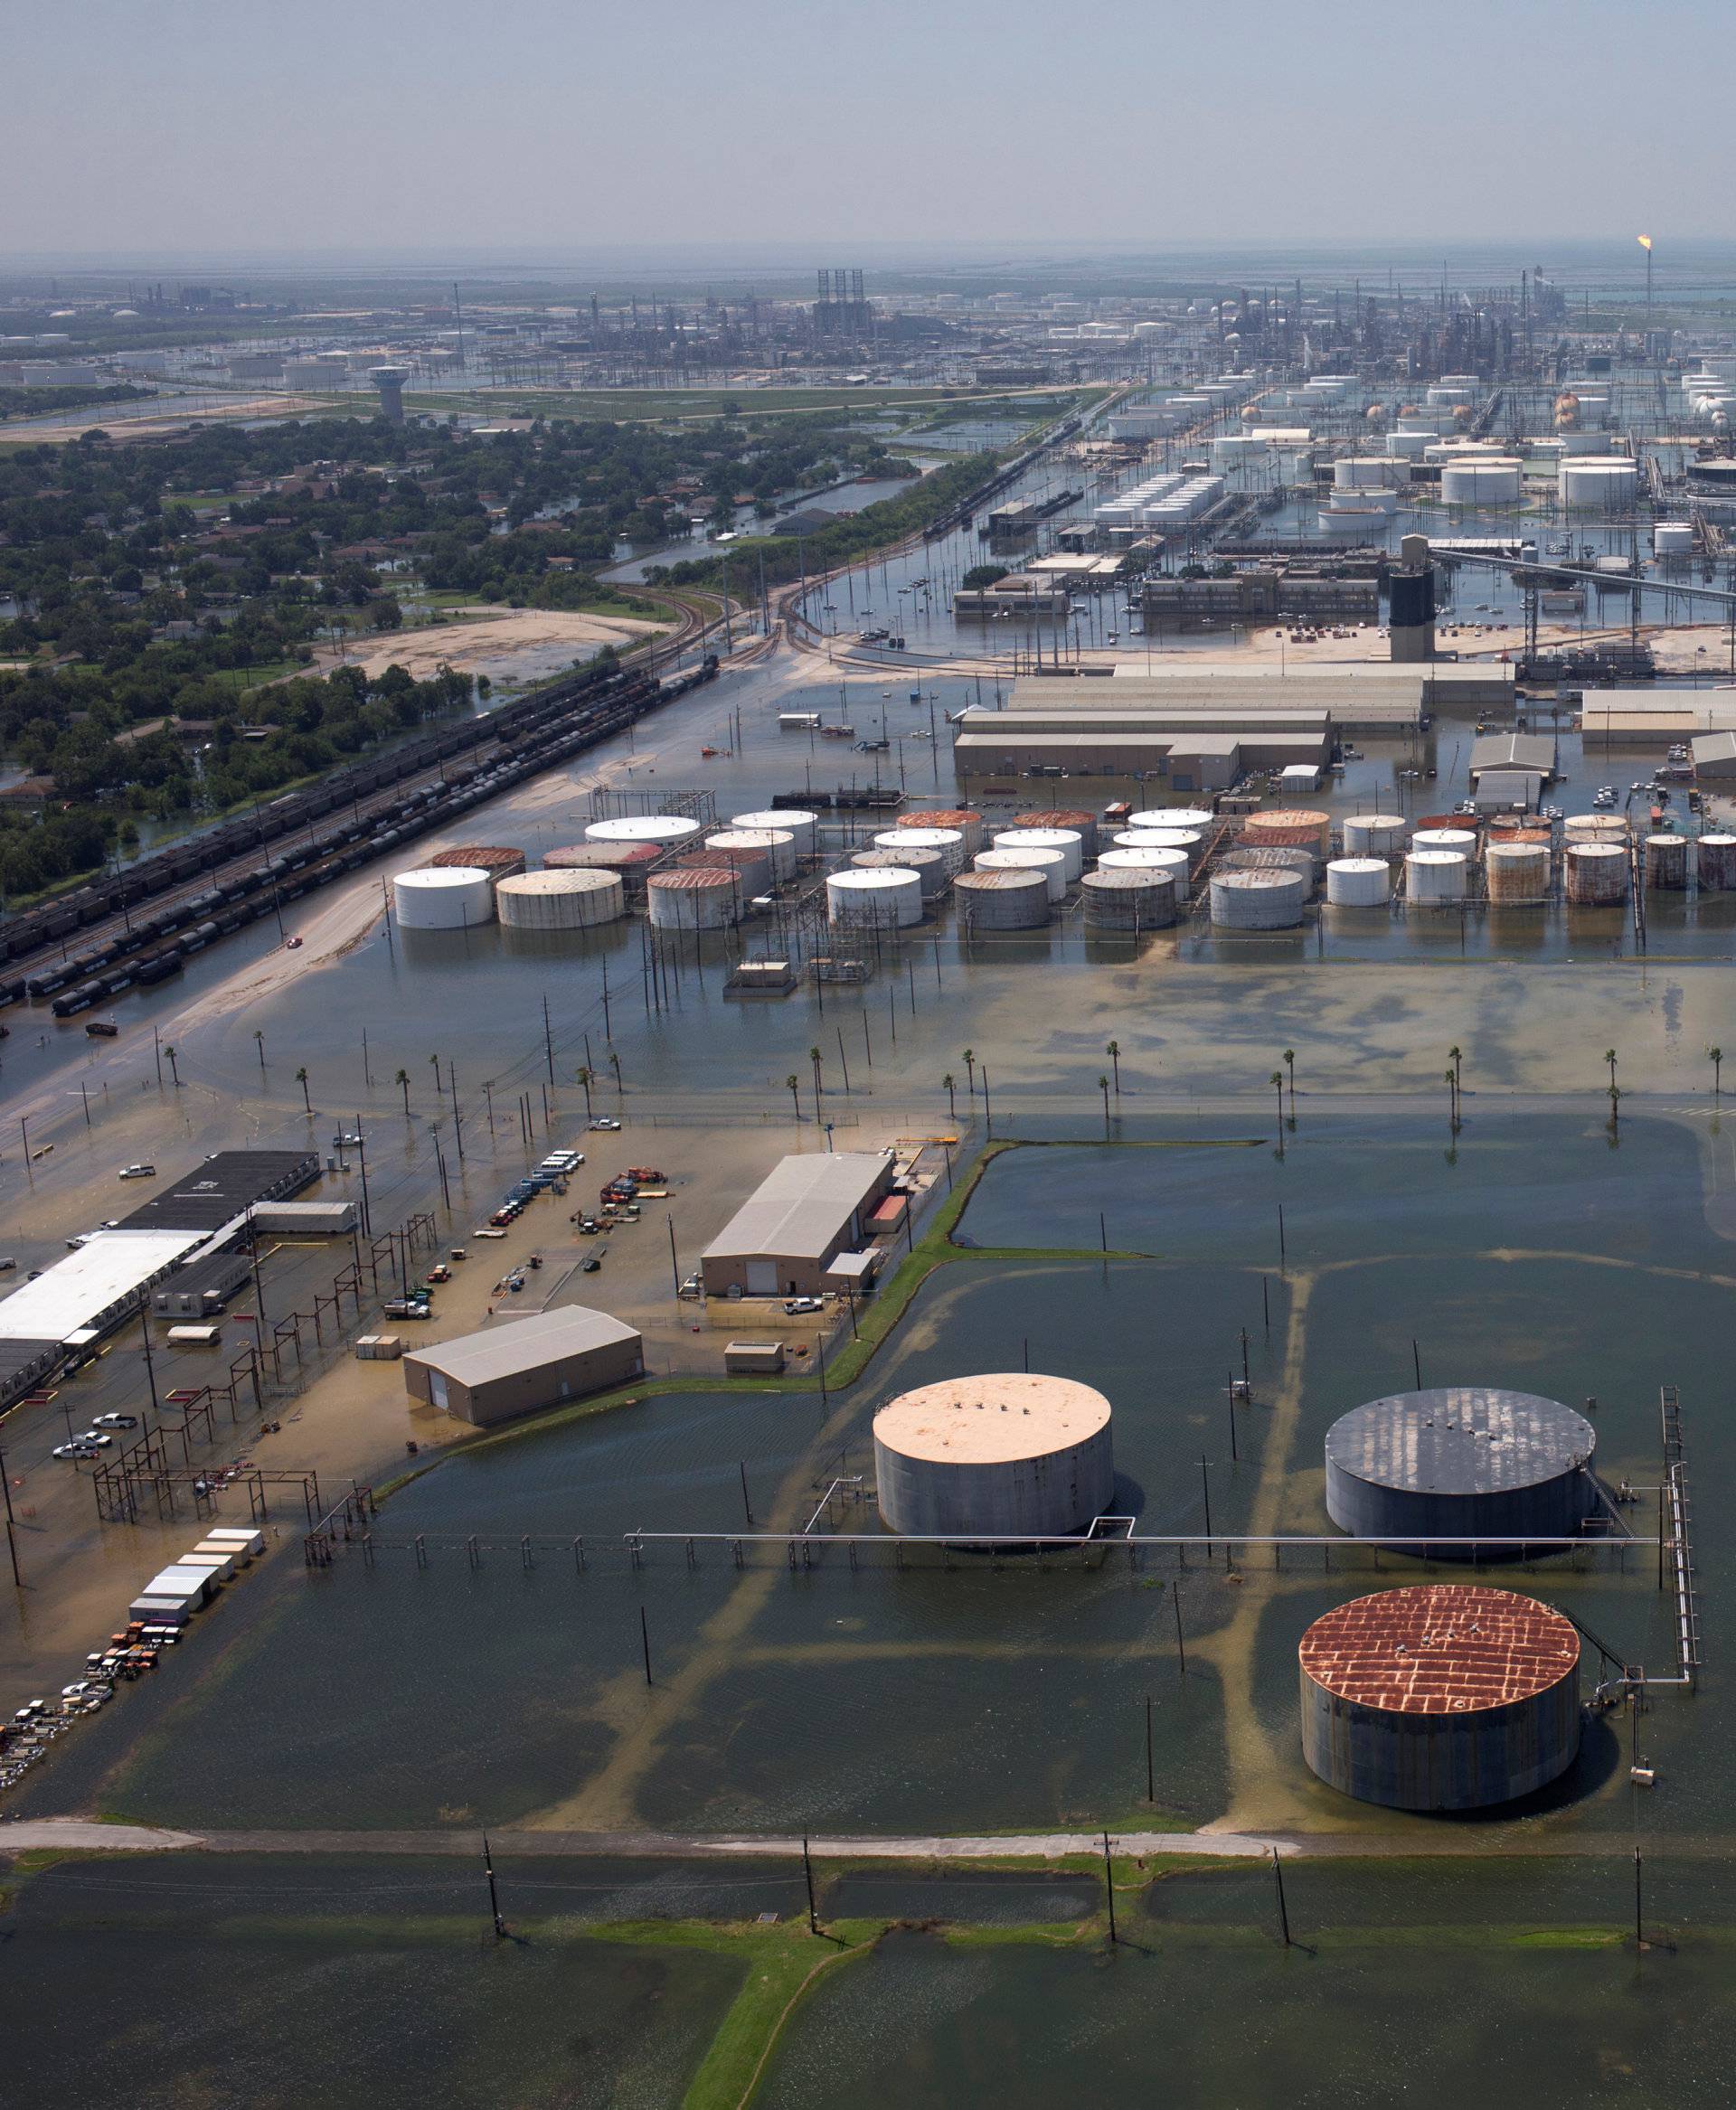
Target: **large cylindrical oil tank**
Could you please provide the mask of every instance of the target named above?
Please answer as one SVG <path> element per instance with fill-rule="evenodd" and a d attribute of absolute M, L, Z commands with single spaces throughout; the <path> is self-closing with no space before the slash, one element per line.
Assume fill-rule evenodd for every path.
<path fill-rule="evenodd" d="M 1430 439 L 1438 436 L 1432 426 L 1426 432 L 1401 429 L 1385 435 L 1384 445 L 1389 457 L 1414 462 L 1420 461 Z"/>
<path fill-rule="evenodd" d="M 1390 1589 L 1336 1606 L 1308 1627 L 1298 1647 L 1301 1741 L 1307 1763 L 1319 1778 L 1348 1796 L 1388 1807 L 1430 1813 L 1488 1808 L 1533 1793 L 1565 1773 L 1578 1754 L 1581 1723 L 1579 1680 L 1580 1635 L 1566 1615 L 1530 1597 L 1478 1585 L 1431 1584 Z"/>
<path fill-rule="evenodd" d="M 701 823 L 685 815 L 657 815 L 619 817 L 591 823 L 585 828 L 585 841 L 620 846 L 656 844 L 668 849 L 688 843 L 701 834 Z"/>
<path fill-rule="evenodd" d="M 741 875 L 731 866 L 682 867 L 653 873 L 646 884 L 647 918 L 652 926 L 661 930 L 703 930 L 722 928 L 739 920 L 749 897 L 741 883 Z"/>
<path fill-rule="evenodd" d="M 1187 858 L 1191 868 L 1197 866 L 1204 853 L 1205 839 L 1200 832 L 1177 829 L 1129 829 L 1118 832 L 1114 839 L 1114 846 L 1118 848 L 1180 850 Z"/>
<path fill-rule="evenodd" d="M 974 856 L 976 851 L 985 846 L 986 834 L 983 815 L 975 809 L 939 809 L 900 815 L 896 824 L 899 828 L 936 829 L 956 830 L 963 836 L 967 856 Z"/>
<path fill-rule="evenodd" d="M 1546 898 L 1549 890 L 1550 852 L 1542 843 L 1492 842 L 1484 857 L 1486 893 L 1492 907 L 1540 901 Z"/>
<path fill-rule="evenodd" d="M 1380 456 L 1345 457 L 1333 463 L 1334 487 L 1338 490 L 1363 491 L 1392 488 L 1396 480 L 1408 478 L 1409 472 L 1401 456 L 1385 454 Z"/>
<path fill-rule="evenodd" d="M 616 920 L 625 913 L 625 890 L 619 876 L 605 871 L 542 871 L 504 878 L 495 890 L 495 903 L 500 923 L 508 928 L 544 930 L 565 930 L 588 928 Z"/>
<path fill-rule="evenodd" d="M 1176 919 L 1176 889 L 1169 874 L 1157 871 L 1099 869 L 1082 875 L 1080 883 L 1085 928 L 1096 931 L 1137 931 L 1170 927 Z"/>
<path fill-rule="evenodd" d="M 1628 823 L 1623 815 L 1612 812 L 1569 815 L 1562 823 L 1563 838 L 1568 843 L 1599 840 L 1627 843 L 1630 833 Z"/>
<path fill-rule="evenodd" d="M 1655 556 L 1661 559 L 1692 554 L 1694 545 L 1694 531 L 1692 523 L 1660 522 L 1656 523 L 1653 531 Z"/>
<path fill-rule="evenodd" d="M 792 836 L 796 854 L 798 858 L 812 855 L 816 848 L 818 816 L 815 812 L 797 809 L 766 809 L 731 816 L 730 825 L 731 829 L 772 830 L 788 833 Z"/>
<path fill-rule="evenodd" d="M 494 888 L 490 873 L 476 867 L 426 867 L 396 874 L 392 881 L 393 905 L 400 928 L 409 929 L 455 929 L 487 923 L 494 918 Z"/>
<path fill-rule="evenodd" d="M 1021 826 L 995 831 L 993 835 L 994 848 L 1011 850 L 1043 850 L 1061 853 L 1064 862 L 1066 884 L 1071 884 L 1078 880 L 1083 869 L 1083 841 L 1076 831 Z"/>
<path fill-rule="evenodd" d="M 1381 814 L 1346 815 L 1342 824 L 1344 845 L 1347 855 L 1361 856 L 1396 854 L 1403 849 L 1410 833 L 1410 822 L 1401 816 Z"/>
<path fill-rule="evenodd" d="M 1562 505 L 1571 510 L 1618 510 L 1631 507 L 1637 490 L 1637 464 L 1626 457 L 1584 456 L 1563 458 L 1558 475 L 1558 495 Z"/>
<path fill-rule="evenodd" d="M 1645 882 L 1648 889 L 1677 892 L 1685 890 L 1688 880 L 1690 843 L 1686 837 L 1668 834 L 1647 835 L 1644 843 L 1644 862 Z"/>
<path fill-rule="evenodd" d="M 1391 869 L 1383 858 L 1352 857 L 1331 861 L 1326 867 L 1326 900 L 1332 905 L 1350 907 L 1385 907 L 1391 893 Z"/>
<path fill-rule="evenodd" d="M 794 876 L 797 866 L 796 838 L 790 831 L 776 829 L 749 829 L 733 827 L 706 836 L 705 851 L 723 853 L 724 861 L 733 864 L 763 858 L 774 881 L 780 881 Z"/>
<path fill-rule="evenodd" d="M 640 867 L 666 853 L 665 847 L 653 844 L 623 844 L 612 843 L 587 843 L 553 848 L 544 853 L 542 862 L 544 870 L 606 870 L 618 871 Z"/>
<path fill-rule="evenodd" d="M 954 881 L 954 896 L 962 928 L 967 932 L 1033 928 L 1046 924 L 1051 911 L 1048 884 L 1040 871 L 1010 870 L 972 871 L 959 873 Z"/>
<path fill-rule="evenodd" d="M 1476 852 L 1477 838 L 1475 831 L 1462 828 L 1436 827 L 1418 830 L 1411 838 L 1410 848 L 1416 851 L 1442 851 L 1454 852 L 1468 858 Z"/>
<path fill-rule="evenodd" d="M 1102 852 L 1098 861 L 1098 871 L 1138 871 L 1166 875 L 1171 881 L 1180 898 L 1185 898 L 1189 890 L 1190 862 L 1187 852 L 1177 848 L 1128 845 L 1117 847 Z"/>
<path fill-rule="evenodd" d="M 1294 928 L 1301 922 L 1311 887 L 1299 872 L 1283 870 L 1252 870 L 1214 873 L 1210 882 L 1210 915 L 1212 925 L 1229 929 L 1260 930 Z"/>
<path fill-rule="evenodd" d="M 1114 1485 L 1110 1403 L 1101 1393 L 1076 1380 L 1032 1373 L 993 1373 L 940 1380 L 892 1399 L 873 1418 L 877 1501 L 885 1525 L 902 1536 L 1000 1540 L 1067 1536 L 1085 1529 L 1112 1506 Z"/>
<path fill-rule="evenodd" d="M 1064 855 L 1059 850 L 997 846 L 977 853 L 973 862 L 976 872 L 1001 871 L 1029 871 L 1038 872 L 1044 880 L 1051 905 L 1063 901 L 1068 885 Z"/>
<path fill-rule="evenodd" d="M 1468 868 L 1467 858 L 1461 852 L 1448 851 L 1411 851 L 1405 859 L 1405 890 L 1408 900 L 1421 903 L 1458 902 L 1465 898 Z"/>
<path fill-rule="evenodd" d="M 909 870 L 918 873 L 922 898 L 927 901 L 943 894 L 953 874 L 939 852 L 920 848 L 875 849 L 855 852 L 849 861 L 854 868 L 865 871 Z"/>
<path fill-rule="evenodd" d="M 1096 815 L 1088 809 L 1046 809 L 1030 812 L 1021 816 L 1018 824 L 1025 828 L 1061 829 L 1072 831 L 1080 836 L 1085 856 L 1092 856 L 1096 852 L 1099 824 Z"/>
<path fill-rule="evenodd" d="M 1225 852 L 1219 861 L 1217 869 L 1222 871 L 1284 870 L 1297 872 L 1304 879 L 1311 896 L 1317 881 L 1320 862 L 1309 848 L 1272 845 L 1257 848 L 1236 848 Z"/>
<path fill-rule="evenodd" d="M 524 872 L 528 863 L 524 849 L 514 846 L 471 844 L 437 852 L 428 859 L 428 868 L 459 868 L 483 870 L 496 884 L 503 879 Z"/>
<path fill-rule="evenodd" d="M 1440 498 L 1446 504 L 1515 504 L 1521 495 L 1521 464 L 1514 458 L 1484 458 L 1472 461 L 1450 462 L 1442 465 L 1439 475 Z"/>
<path fill-rule="evenodd" d="M 1174 807 L 1148 809 L 1134 812 L 1127 816 L 1123 825 L 1130 829 L 1162 828 L 1203 833 L 1212 828 L 1217 817 L 1204 809 Z"/>
<path fill-rule="evenodd" d="M 830 875 L 826 881 L 827 919 L 834 928 L 858 930 L 889 930 L 920 924 L 922 912 L 922 892 L 920 874 L 907 866 L 889 869 L 853 869 Z"/>
<path fill-rule="evenodd" d="M 1698 886 L 1702 892 L 1736 890 L 1736 834 L 1704 834 L 1696 840 L 1696 858 Z"/>
<path fill-rule="evenodd" d="M 762 851 L 742 847 L 712 849 L 709 844 L 674 860 L 674 870 L 731 870 L 736 873 L 740 895 L 744 902 L 768 894 L 774 881 L 769 854 Z"/>
<path fill-rule="evenodd" d="M 1248 815 L 1242 823 L 1241 842 L 1246 847 L 1280 846 L 1307 846 L 1324 858 L 1328 849 L 1330 837 L 1330 817 L 1321 811 L 1291 808 Z"/>
<path fill-rule="evenodd" d="M 873 839 L 875 848 L 901 852 L 908 847 L 932 852 L 941 858 L 949 877 L 963 869 L 969 861 L 966 834 L 957 828 L 895 828 L 876 834 Z"/>
<path fill-rule="evenodd" d="M 1354 1536 L 1396 1547 L 1403 1540 L 1429 1540 L 1429 1558 L 1474 1559 L 1474 1545 L 1449 1545 L 1445 1540 L 1505 1540 L 1528 1545 L 1576 1535 L 1597 1502 L 1588 1473 L 1596 1445 L 1595 1429 L 1577 1410 L 1540 1395 L 1464 1385 L 1398 1394 L 1356 1408 L 1333 1423 L 1326 1440 L 1326 1502 L 1332 1521 Z M 1489 1547 L 1490 1558 L 1511 1558 L 1514 1548 Z"/>
<path fill-rule="evenodd" d="M 1569 904 L 1603 906 L 1618 905 L 1628 898 L 1629 872 L 1629 854 L 1627 846 L 1612 843 L 1584 842 L 1569 843 L 1564 852 L 1564 892 Z"/>

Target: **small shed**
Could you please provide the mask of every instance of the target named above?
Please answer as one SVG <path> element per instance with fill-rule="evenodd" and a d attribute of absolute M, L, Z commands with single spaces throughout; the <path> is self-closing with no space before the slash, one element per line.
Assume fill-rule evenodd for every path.
<path fill-rule="evenodd" d="M 724 1368 L 728 1374 L 781 1374 L 786 1367 L 786 1349 L 783 1340 L 732 1341 L 726 1343 L 724 1351 Z"/>

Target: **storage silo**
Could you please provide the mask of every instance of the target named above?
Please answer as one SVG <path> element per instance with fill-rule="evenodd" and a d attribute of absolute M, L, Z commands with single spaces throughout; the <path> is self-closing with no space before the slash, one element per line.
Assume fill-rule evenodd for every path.
<path fill-rule="evenodd" d="M 1401 1540 L 1428 1540 L 1430 1559 L 1472 1559 L 1474 1547 L 1448 1545 L 1446 1540 L 1505 1540 L 1527 1545 L 1579 1535 L 1584 1519 L 1597 1505 L 1589 1474 L 1596 1446 L 1595 1429 L 1577 1410 L 1541 1396 L 1502 1389 L 1462 1386 L 1398 1394 L 1361 1405 L 1335 1422 L 1326 1436 L 1326 1506 L 1337 1527 L 1356 1537 L 1395 1547 Z M 1514 1549 L 1490 1547 L 1491 1558 L 1512 1559 Z"/>
<path fill-rule="evenodd" d="M 1570 843 L 1564 852 L 1564 890 L 1568 903 L 1584 906 L 1618 906 L 1626 900 L 1628 892 L 1629 854 L 1625 845 L 1603 842 Z"/>
<path fill-rule="evenodd" d="M 705 851 L 722 852 L 729 862 L 735 863 L 741 855 L 763 857 L 774 880 L 779 882 L 794 876 L 797 867 L 797 854 L 795 836 L 791 832 L 776 828 L 750 829 L 732 827 L 705 837 Z"/>
<path fill-rule="evenodd" d="M 1011 850 L 1043 850 L 1060 852 L 1064 862 L 1066 882 L 1071 884 L 1079 879 L 1083 868 L 1083 842 L 1077 831 L 1020 826 L 996 831 L 992 837 L 994 848 Z"/>
<path fill-rule="evenodd" d="M 897 828 L 956 830 L 963 836 L 966 855 L 972 856 L 986 844 L 985 825 L 982 815 L 975 809 L 940 809 L 901 815 L 895 824 Z"/>
<path fill-rule="evenodd" d="M 1341 825 L 1345 853 L 1354 856 L 1388 855 L 1401 852 L 1410 837 L 1410 823 L 1401 816 L 1380 814 L 1346 815 Z"/>
<path fill-rule="evenodd" d="M 1361 1801 L 1420 1813 L 1489 1808 L 1533 1793 L 1563 1774 L 1577 1757 L 1580 1735 L 1580 1634 L 1569 1618 L 1533 1598 L 1478 1585 L 1428 1584 L 1384 1590 L 1334 1608 L 1308 1627 L 1298 1647 L 1301 1741 L 1307 1764 L 1327 1785 Z"/>
<path fill-rule="evenodd" d="M 1130 814 L 1123 824 L 1129 829 L 1160 828 L 1205 833 L 1214 826 L 1218 817 L 1205 809 L 1174 807 L 1147 809 Z"/>
<path fill-rule="evenodd" d="M 1549 891 L 1550 853 L 1545 844 L 1508 842 L 1491 843 L 1485 853 L 1484 865 L 1487 897 L 1492 908 L 1544 900 Z"/>
<path fill-rule="evenodd" d="M 1649 890 L 1684 892 L 1687 887 L 1690 847 L 1687 838 L 1669 833 L 1647 835 L 1643 843 L 1645 883 Z"/>
<path fill-rule="evenodd" d="M 854 869 L 867 871 L 909 870 L 918 873 L 923 900 L 932 900 L 944 892 L 953 874 L 939 852 L 920 848 L 910 849 L 873 849 L 854 853 L 850 862 Z"/>
<path fill-rule="evenodd" d="M 1386 907 L 1391 893 L 1391 870 L 1385 859 L 1359 857 L 1334 860 L 1326 865 L 1326 898 L 1329 904 L 1348 907 Z"/>
<path fill-rule="evenodd" d="M 739 919 L 745 898 L 739 873 L 730 866 L 671 869 L 652 873 L 647 883 L 647 915 L 651 926 L 660 930 L 708 930 L 724 928 Z"/>
<path fill-rule="evenodd" d="M 1050 909 L 1048 884 L 1040 871 L 999 870 L 972 871 L 959 873 L 954 881 L 954 894 L 962 928 L 967 934 L 978 930 L 1008 930 L 1037 928 L 1048 923 Z"/>
<path fill-rule="evenodd" d="M 658 815 L 628 816 L 595 822 L 585 827 L 585 840 L 623 848 L 653 844 L 666 849 L 686 844 L 701 834 L 701 823 L 684 815 Z"/>
<path fill-rule="evenodd" d="M 1006 1540 L 1074 1535 L 1111 1510 L 1114 1488 L 1110 1402 L 1099 1392 L 1076 1380 L 1033 1373 L 990 1373 L 941 1380 L 892 1399 L 875 1414 L 873 1427 L 878 1507 L 888 1530 L 911 1537 Z"/>
<path fill-rule="evenodd" d="M 1315 810 L 1289 808 L 1250 814 L 1242 821 L 1241 842 L 1245 847 L 1280 846 L 1307 846 L 1324 858 L 1330 846 L 1330 815 Z"/>
<path fill-rule="evenodd" d="M 1265 930 L 1294 928 L 1301 923 L 1311 888 L 1299 873 L 1283 870 L 1231 871 L 1212 876 L 1210 884 L 1210 915 L 1212 925 L 1230 929 Z"/>
<path fill-rule="evenodd" d="M 827 919 L 834 928 L 862 931 L 889 930 L 919 925 L 922 913 L 922 892 L 920 874 L 907 866 L 881 869 L 852 869 L 829 875 L 826 881 Z"/>
<path fill-rule="evenodd" d="M 1090 856 L 1096 853 L 1099 824 L 1096 815 L 1086 809 L 1049 809 L 1030 812 L 1022 816 L 1019 824 L 1028 828 L 1071 830 L 1080 836 L 1085 856 Z"/>
<path fill-rule="evenodd" d="M 1157 870 L 1107 869 L 1100 867 L 1082 876 L 1080 883 L 1085 928 L 1093 931 L 1137 931 L 1171 927 L 1176 920 L 1178 892 L 1169 874 Z"/>
<path fill-rule="evenodd" d="M 1454 852 L 1468 859 L 1476 852 L 1477 838 L 1475 830 L 1446 827 L 1419 829 L 1411 837 L 1410 849 L 1420 852 L 1430 851 Z"/>
<path fill-rule="evenodd" d="M 622 881 L 616 873 L 598 871 L 542 871 L 504 878 L 495 890 L 495 904 L 500 922 L 506 928 L 542 930 L 569 930 L 602 925 L 619 918 L 625 912 L 625 891 Z"/>
<path fill-rule="evenodd" d="M 1484 457 L 1473 460 L 1443 463 L 1439 474 L 1439 496 L 1446 504 L 1515 504 L 1521 496 L 1521 465 L 1517 459 Z"/>
<path fill-rule="evenodd" d="M 948 828 L 896 828 L 875 834 L 873 847 L 901 852 L 907 848 L 929 852 L 939 856 L 946 867 L 948 878 L 964 868 L 968 862 L 966 836 L 960 830 Z"/>
<path fill-rule="evenodd" d="M 1736 834 L 1707 834 L 1698 837 L 1696 843 L 1696 860 L 1698 885 L 1702 892 L 1736 890 Z"/>
<path fill-rule="evenodd" d="M 1057 850 L 997 846 L 977 853 L 973 862 L 976 872 L 1033 871 L 1043 877 L 1052 906 L 1064 900 L 1068 884 L 1063 853 Z"/>
<path fill-rule="evenodd" d="M 1467 858 L 1460 852 L 1447 851 L 1411 851 L 1405 859 L 1405 890 L 1407 900 L 1421 904 L 1457 903 L 1465 898 L 1468 868 Z"/>
<path fill-rule="evenodd" d="M 771 830 L 788 833 L 792 836 L 797 858 L 804 858 L 815 854 L 817 839 L 818 815 L 814 812 L 797 809 L 767 809 L 732 815 L 729 824 L 731 829 Z"/>
<path fill-rule="evenodd" d="M 394 875 L 392 884 L 394 910 L 401 928 L 427 930 L 464 928 L 490 922 L 494 918 L 494 886 L 489 873 L 476 867 L 423 867 Z"/>
<path fill-rule="evenodd" d="M 1165 874 L 1170 879 L 1181 899 L 1186 899 L 1190 890 L 1190 864 L 1187 852 L 1178 849 L 1127 846 L 1106 851 L 1099 856 L 1097 868 L 1099 871 L 1133 871 Z"/>

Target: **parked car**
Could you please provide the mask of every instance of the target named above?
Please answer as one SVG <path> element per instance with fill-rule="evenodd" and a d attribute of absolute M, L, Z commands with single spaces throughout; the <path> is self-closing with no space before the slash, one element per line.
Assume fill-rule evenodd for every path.
<path fill-rule="evenodd" d="M 156 1168 L 154 1163 L 141 1162 L 120 1167 L 118 1176 L 122 1180 L 130 1180 L 156 1177 Z"/>
<path fill-rule="evenodd" d="M 98 1429 L 121 1429 L 138 1427 L 138 1418 L 128 1414 L 112 1411 L 93 1417 L 93 1426 Z"/>
<path fill-rule="evenodd" d="M 95 1446 L 74 1440 L 54 1446 L 52 1455 L 58 1459 L 77 1461 L 95 1457 L 98 1453 Z"/>
<path fill-rule="evenodd" d="M 590 1130 L 597 1131 L 612 1132 L 620 1130 L 622 1124 L 618 1118 L 602 1116 L 590 1119 L 587 1126 Z"/>
<path fill-rule="evenodd" d="M 783 1308 L 787 1315 L 801 1316 L 822 1313 L 825 1309 L 824 1299 L 813 1296 L 799 1296 L 785 1300 Z"/>

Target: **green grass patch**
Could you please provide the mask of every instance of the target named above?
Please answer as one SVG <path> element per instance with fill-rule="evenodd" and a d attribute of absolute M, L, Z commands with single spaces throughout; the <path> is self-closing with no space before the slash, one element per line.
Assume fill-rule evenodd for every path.
<path fill-rule="evenodd" d="M 318 670 L 294 660 L 284 660 L 260 665 L 221 670 L 203 678 L 234 692 L 241 692 L 299 674 L 317 674 Z"/>

